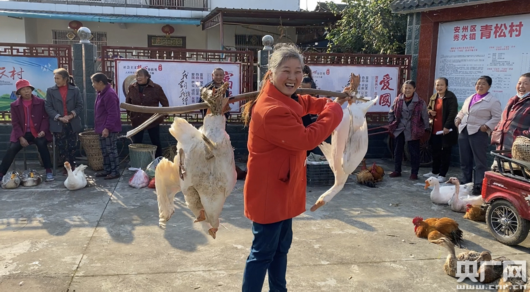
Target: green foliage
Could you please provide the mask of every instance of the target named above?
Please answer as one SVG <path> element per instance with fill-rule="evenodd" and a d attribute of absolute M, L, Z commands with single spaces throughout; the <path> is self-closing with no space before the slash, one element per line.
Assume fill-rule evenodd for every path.
<path fill-rule="evenodd" d="M 391 12 L 390 5 L 393 0 L 342 0 L 348 5 L 341 13 L 334 3 L 328 3 L 333 12 L 338 14 L 342 13 L 342 18 L 330 31 L 326 38 L 330 41 L 328 48 L 328 52 L 354 53 L 379 54 L 405 54 L 405 47 L 407 24 L 407 15 L 395 14 Z"/>

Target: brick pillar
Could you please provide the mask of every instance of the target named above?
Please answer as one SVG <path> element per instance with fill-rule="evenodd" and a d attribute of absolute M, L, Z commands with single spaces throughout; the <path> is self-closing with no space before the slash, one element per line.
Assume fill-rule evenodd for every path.
<path fill-rule="evenodd" d="M 73 44 L 73 76 L 76 84 L 80 90 L 84 105 L 84 109 L 82 113 L 80 113 L 85 130 L 94 128 L 94 106 L 96 94 L 91 81 L 90 76 L 96 72 L 95 65 L 97 50 L 96 46 L 90 43 L 81 43 L 77 44 Z M 84 66 L 82 65 L 84 60 Z"/>
<path fill-rule="evenodd" d="M 420 38 L 419 45 L 420 49 L 418 53 L 417 76 L 416 82 L 417 84 L 417 94 L 426 101 L 431 96 L 434 86 L 436 59 L 439 23 L 434 21 L 428 17 L 421 17 L 420 34 Z"/>
<path fill-rule="evenodd" d="M 411 73 L 411 79 L 416 81 L 417 77 L 418 56 L 419 48 L 420 31 L 421 17 L 421 13 L 414 13 L 408 15 L 407 28 L 406 45 L 405 54 L 412 56 Z"/>

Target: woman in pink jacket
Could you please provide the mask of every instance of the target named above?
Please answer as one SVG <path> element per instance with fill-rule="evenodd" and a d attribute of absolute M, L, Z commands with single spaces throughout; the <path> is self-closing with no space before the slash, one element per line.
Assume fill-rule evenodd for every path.
<path fill-rule="evenodd" d="M 47 145 L 49 141 L 52 141 L 52 136 L 49 130 L 49 119 L 45 109 L 45 101 L 32 94 L 34 88 L 28 80 L 21 79 L 16 82 L 16 94 L 20 96 L 17 100 L 11 103 L 11 119 L 12 129 L 10 139 L 11 144 L 2 160 L 0 167 L 0 181 L 11 165 L 17 153 L 24 148 L 31 144 L 35 144 L 41 156 L 42 161 L 46 170 L 46 181 L 53 181 L 54 179 L 52 172 L 52 164 L 49 151 Z"/>

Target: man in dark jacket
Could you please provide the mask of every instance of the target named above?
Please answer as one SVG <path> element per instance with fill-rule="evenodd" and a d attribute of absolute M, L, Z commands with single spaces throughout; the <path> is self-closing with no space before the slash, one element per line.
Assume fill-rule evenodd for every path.
<path fill-rule="evenodd" d="M 223 85 L 224 81 L 225 71 L 221 68 L 215 68 L 212 73 L 212 79 L 209 83 L 205 84 L 203 88 L 209 89 L 218 88 Z M 204 110 L 200 110 L 203 116 L 203 118 L 206 114 L 207 109 L 202 109 Z M 226 120 L 230 117 L 230 113 L 225 113 Z M 227 97 L 229 97 L 229 90 L 226 90 L 225 95 Z M 199 102 L 204 102 L 202 98 L 200 98 Z"/>
<path fill-rule="evenodd" d="M 225 71 L 221 68 L 215 68 L 212 73 L 212 81 L 206 84 L 205 84 L 203 88 L 211 89 L 216 88 L 218 88 L 223 85 L 224 81 Z M 246 171 L 241 170 L 236 164 L 237 179 L 240 180 L 244 180 L 246 177 Z M 201 111 L 203 118 L 206 114 L 206 109 L 202 110 Z M 229 98 L 229 90 L 226 90 L 225 95 L 225 97 Z M 230 117 L 230 113 L 225 113 L 226 120 Z M 204 102 L 201 97 L 200 102 Z"/>

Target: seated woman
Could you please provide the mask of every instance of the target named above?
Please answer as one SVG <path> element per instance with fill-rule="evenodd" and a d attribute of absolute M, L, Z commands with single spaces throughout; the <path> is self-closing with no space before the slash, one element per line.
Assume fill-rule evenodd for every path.
<path fill-rule="evenodd" d="M 46 181 L 53 181 L 52 168 L 52 164 L 47 146 L 47 142 L 52 141 L 52 136 L 49 130 L 49 119 L 45 109 L 45 101 L 32 94 L 34 87 L 30 85 L 29 81 L 22 79 L 16 82 L 16 94 L 21 96 L 11 104 L 11 117 L 12 129 L 10 139 L 11 144 L 6 153 L 0 165 L 0 181 L 11 165 L 17 153 L 25 147 L 31 144 L 36 144 L 46 171 Z"/>

